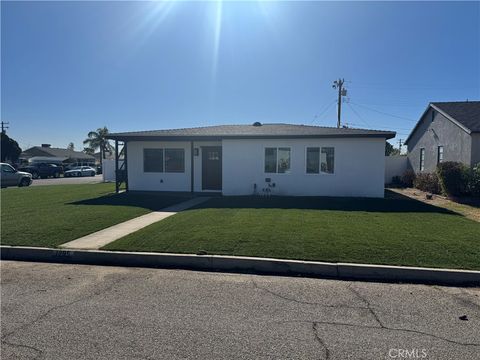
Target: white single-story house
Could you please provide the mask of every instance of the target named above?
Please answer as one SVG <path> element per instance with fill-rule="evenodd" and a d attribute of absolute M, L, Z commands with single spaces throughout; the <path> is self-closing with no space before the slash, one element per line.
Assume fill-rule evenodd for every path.
<path fill-rule="evenodd" d="M 226 125 L 167 130 L 115 133 L 109 134 L 108 138 L 115 140 L 118 160 L 119 142 L 125 143 L 121 155 L 126 159 L 124 168 L 117 170 L 117 190 L 119 181 L 125 181 L 127 190 L 140 191 L 219 192 L 225 195 L 240 195 L 265 194 L 274 195 L 384 197 L 385 157 L 385 141 L 395 136 L 394 132 L 386 131 L 284 124 L 262 124 L 257 122 L 251 125 Z"/>

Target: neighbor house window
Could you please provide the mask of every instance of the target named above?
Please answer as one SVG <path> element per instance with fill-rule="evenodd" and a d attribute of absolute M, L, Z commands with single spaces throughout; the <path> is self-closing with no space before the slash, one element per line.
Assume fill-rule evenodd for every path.
<path fill-rule="evenodd" d="M 163 172 L 164 168 L 163 149 L 144 149 L 144 172 Z"/>
<path fill-rule="evenodd" d="M 144 149 L 144 172 L 168 172 L 166 173 L 185 172 L 185 156 L 184 149 L 165 149 L 160 148 L 156 149 Z"/>
<path fill-rule="evenodd" d="M 444 150 L 443 146 L 438 146 L 437 155 L 437 162 L 439 163 L 443 162 L 444 154 Z"/>
<path fill-rule="evenodd" d="M 308 147 L 306 153 L 306 170 L 307 174 L 316 174 L 323 173 L 334 174 L 334 147 Z"/>
<path fill-rule="evenodd" d="M 422 148 L 420 150 L 420 171 L 424 171 L 425 165 L 425 150 L 426 149 Z"/>
<path fill-rule="evenodd" d="M 291 149 L 287 147 L 281 147 L 277 148 L 265 148 L 265 160 L 264 169 L 266 173 L 286 173 L 290 172 L 291 154 Z"/>
<path fill-rule="evenodd" d="M 184 172 L 185 168 L 184 159 L 185 158 L 184 149 L 165 149 L 165 172 Z"/>
<path fill-rule="evenodd" d="M 436 111 L 434 110 L 432 110 L 431 115 L 431 122 L 434 122 L 436 114 Z"/>

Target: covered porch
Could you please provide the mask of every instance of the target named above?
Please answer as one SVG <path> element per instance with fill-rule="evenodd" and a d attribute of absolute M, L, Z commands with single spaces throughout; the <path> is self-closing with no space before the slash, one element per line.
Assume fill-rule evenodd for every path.
<path fill-rule="evenodd" d="M 116 192 L 127 191 L 139 191 L 178 192 L 222 194 L 222 140 L 201 141 L 192 139 L 183 139 L 176 141 L 159 139 L 158 141 L 145 141 L 126 139 L 115 139 L 115 184 Z"/>

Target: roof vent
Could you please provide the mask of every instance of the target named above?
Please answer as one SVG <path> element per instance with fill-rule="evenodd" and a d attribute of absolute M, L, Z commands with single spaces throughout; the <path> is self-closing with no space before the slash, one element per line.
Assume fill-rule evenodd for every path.
<path fill-rule="evenodd" d="M 41 147 L 44 148 L 50 148 L 51 146 L 51 144 L 41 144 Z"/>
<path fill-rule="evenodd" d="M 258 127 L 263 125 L 259 122 L 254 122 L 253 125 L 254 126 Z"/>

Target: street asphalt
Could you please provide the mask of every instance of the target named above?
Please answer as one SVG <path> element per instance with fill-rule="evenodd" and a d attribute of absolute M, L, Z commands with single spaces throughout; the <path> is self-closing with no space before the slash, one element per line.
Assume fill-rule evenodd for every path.
<path fill-rule="evenodd" d="M 1 266 L 1 291 L 2 359 L 316 359 L 480 359 L 480 289 L 417 285 L 353 282 L 330 280 L 151 269 L 51 264 L 2 261 Z"/>
<path fill-rule="evenodd" d="M 31 186 L 57 185 L 80 184 L 90 184 L 103 182 L 103 175 L 97 175 L 93 177 L 89 176 L 83 177 L 63 177 L 57 178 L 35 179 L 33 180 Z"/>

